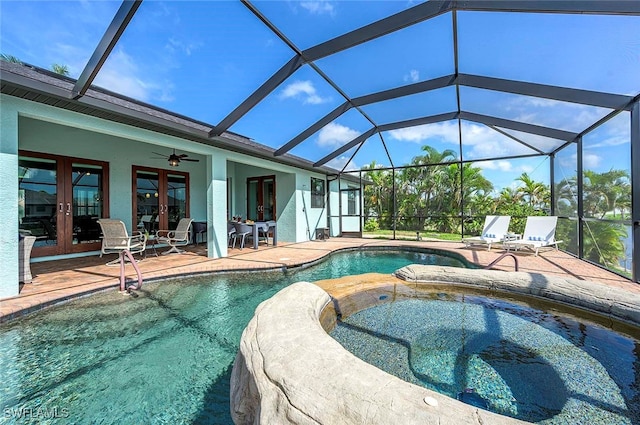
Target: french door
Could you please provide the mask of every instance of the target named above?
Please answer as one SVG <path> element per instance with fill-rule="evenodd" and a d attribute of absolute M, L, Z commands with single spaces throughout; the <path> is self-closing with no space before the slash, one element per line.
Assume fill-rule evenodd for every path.
<path fill-rule="evenodd" d="M 97 219 L 108 216 L 108 179 L 108 162 L 97 161 L 22 151 L 19 154 L 19 230 L 21 234 L 35 236 L 36 240 L 32 253 L 33 257 L 91 251 L 101 249 L 101 232 Z"/>
<path fill-rule="evenodd" d="M 275 176 L 271 176 L 253 177 L 247 178 L 247 218 L 251 220 L 258 221 L 276 220 L 275 187 Z"/>
<path fill-rule="evenodd" d="M 189 173 L 144 167 L 133 166 L 133 188 L 132 192 L 133 220 L 134 226 L 139 230 L 151 233 L 158 230 L 171 230 L 176 229 L 178 223 L 181 218 L 189 217 Z"/>

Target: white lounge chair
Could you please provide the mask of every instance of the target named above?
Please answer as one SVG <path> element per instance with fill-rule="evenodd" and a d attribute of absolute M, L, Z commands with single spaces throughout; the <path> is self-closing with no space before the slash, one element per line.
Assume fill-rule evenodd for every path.
<path fill-rule="evenodd" d="M 191 234 L 190 230 L 193 219 L 189 218 L 181 218 L 175 230 L 159 230 L 157 233 L 157 239 L 159 243 L 165 243 L 171 246 L 171 248 L 162 254 L 179 253 L 185 252 L 177 247 L 188 245 L 191 241 Z"/>
<path fill-rule="evenodd" d="M 462 240 L 466 247 L 469 247 L 473 245 L 487 245 L 489 250 L 491 249 L 491 245 L 495 243 L 499 243 L 503 241 L 506 233 L 507 235 L 511 217 L 509 216 L 498 216 L 490 215 L 485 218 L 482 234 L 479 236 L 465 238 Z"/>
<path fill-rule="evenodd" d="M 103 219 L 96 220 L 102 229 L 102 244 L 100 257 L 101 255 L 115 253 L 121 254 L 124 250 L 128 251 L 132 254 L 141 253 L 146 249 L 146 237 L 144 233 L 137 231 L 131 236 L 129 236 L 123 221 L 115 219 Z M 111 265 L 116 264 L 120 260 L 115 260 L 106 264 Z"/>
<path fill-rule="evenodd" d="M 522 239 L 507 241 L 503 245 L 506 250 L 518 250 L 522 248 L 527 248 L 533 250 L 536 257 L 540 248 L 554 246 L 558 250 L 558 244 L 563 241 L 556 241 L 555 236 L 557 221 L 557 216 L 531 216 L 527 218 L 524 232 Z"/>

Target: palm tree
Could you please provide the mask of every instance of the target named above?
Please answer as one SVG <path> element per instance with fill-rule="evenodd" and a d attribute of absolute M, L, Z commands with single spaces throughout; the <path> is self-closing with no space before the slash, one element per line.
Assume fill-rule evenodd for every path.
<path fill-rule="evenodd" d="M 54 73 L 59 74 L 64 76 L 68 76 L 69 74 L 69 70 L 67 66 L 68 65 L 53 64 L 51 68 L 51 69 Z"/>
<path fill-rule="evenodd" d="M 527 198 L 530 206 L 536 208 L 544 208 L 548 206 L 549 191 L 546 185 L 540 182 L 534 180 L 525 172 L 515 180 L 522 182 L 524 186 L 519 187 L 519 191 Z"/>
<path fill-rule="evenodd" d="M 21 60 L 16 57 L 15 56 L 3 53 L 1 54 L 0 55 L 0 60 L 2 60 L 8 62 L 19 64 L 23 64 Z"/>

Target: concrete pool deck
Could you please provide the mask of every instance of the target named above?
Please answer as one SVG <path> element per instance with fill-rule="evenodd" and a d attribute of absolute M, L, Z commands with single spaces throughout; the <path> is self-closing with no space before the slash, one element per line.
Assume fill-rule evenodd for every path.
<path fill-rule="evenodd" d="M 443 250 L 460 255 L 469 261 L 485 267 L 505 252 L 498 247 L 488 251 L 484 248 L 465 248 L 461 242 L 436 241 L 409 241 L 348 238 L 331 238 L 324 241 L 312 241 L 292 244 L 280 243 L 277 247 L 260 245 L 260 249 L 230 249 L 228 258 L 208 259 L 204 244 L 187 247 L 187 252 L 181 255 L 149 256 L 138 264 L 146 281 L 182 275 L 224 272 L 291 268 L 319 260 L 333 252 L 345 249 L 365 247 L 413 247 Z M 102 258 L 96 256 L 32 263 L 33 283 L 22 285 L 18 296 L 0 300 L 0 322 L 4 322 L 58 303 L 98 291 L 119 288 L 119 267 L 105 266 L 106 262 L 117 257 L 113 255 Z M 537 257 L 528 252 L 519 252 L 515 254 L 518 259 L 520 271 L 562 276 L 598 282 L 640 293 L 640 285 L 608 271 L 575 258 L 561 251 L 549 250 L 540 253 Z M 494 269 L 514 271 L 514 261 L 510 258 L 505 258 Z M 132 267 L 126 267 L 128 280 L 136 277 Z"/>

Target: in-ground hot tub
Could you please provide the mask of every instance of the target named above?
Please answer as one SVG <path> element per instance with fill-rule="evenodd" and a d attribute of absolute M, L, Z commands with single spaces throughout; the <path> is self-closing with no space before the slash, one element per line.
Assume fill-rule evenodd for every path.
<path fill-rule="evenodd" d="M 487 393 L 477 394 L 480 389 L 461 385 L 461 398 L 469 404 L 402 380 L 354 356 L 329 336 L 339 314 L 344 319 L 370 306 L 404 298 L 416 299 L 428 289 L 442 293 L 444 288 L 476 288 L 530 294 L 591 309 L 607 315 L 615 326 L 638 335 L 640 300 L 637 293 L 631 293 L 589 282 L 540 276 L 536 274 L 457 269 L 433 266 L 411 266 L 398 272 L 408 281 L 394 280 L 388 276 L 355 276 L 318 283 L 337 296 L 333 299 L 323 290 L 309 283 L 294 284 L 261 305 L 244 333 L 232 376 L 232 414 L 236 423 L 260 422 L 319 423 L 494 423 L 521 423 L 519 419 L 497 414 L 484 409 L 490 403 Z M 516 379 L 528 366 L 512 367 L 497 389 L 509 388 L 514 398 L 547 388 L 547 412 L 540 413 L 530 406 L 526 419 L 547 423 L 555 417 L 562 423 L 584 422 L 587 414 L 594 412 L 591 423 L 611 423 L 611 417 L 618 423 L 637 423 L 637 408 L 628 402 L 638 398 L 639 367 L 637 339 L 628 339 L 635 354 L 626 352 L 625 364 L 604 381 L 604 387 L 593 392 L 594 382 L 575 382 L 569 385 L 562 380 L 571 377 L 568 362 L 565 370 L 559 370 L 550 361 L 553 350 L 537 353 L 541 333 L 549 332 L 559 354 L 577 357 L 574 367 L 594 369 L 603 378 L 606 374 L 597 364 L 615 363 L 609 355 L 591 348 L 590 341 L 599 330 L 583 332 L 585 351 L 579 355 L 576 346 L 569 347 L 563 334 L 550 331 L 527 332 L 536 322 L 503 314 L 494 301 L 489 313 L 478 303 L 467 304 L 468 318 L 475 323 L 467 329 L 467 342 L 478 345 L 481 354 L 466 365 L 471 374 L 492 373 L 498 375 L 504 364 L 495 359 L 505 354 L 517 352 L 540 363 L 537 382 L 527 390 L 526 378 Z M 428 362 L 418 362 L 419 372 L 433 379 L 437 368 Z M 486 336 L 486 329 L 500 325 L 505 337 L 503 342 Z M 443 338 L 442 331 L 432 327 L 430 331 L 435 344 L 451 344 L 451 338 Z M 501 413 L 513 413 L 512 408 L 526 410 L 517 403 L 502 403 L 508 408 Z M 449 356 L 449 366 L 460 367 L 457 356 Z M 367 348 L 357 346 L 353 350 L 361 356 Z M 504 324 L 514 325 L 509 321 L 520 324 L 507 332 Z M 576 378 L 591 379 L 590 375 L 574 373 Z M 463 332 L 449 330 L 459 341 Z M 510 304 L 506 309 L 525 308 L 518 304 Z M 407 363 L 407 346 L 401 354 Z M 572 410 L 578 401 L 584 406 Z M 624 383 L 615 382 L 616 373 Z M 620 338 L 611 342 L 621 345 Z M 517 342 L 517 334 L 525 338 Z"/>

